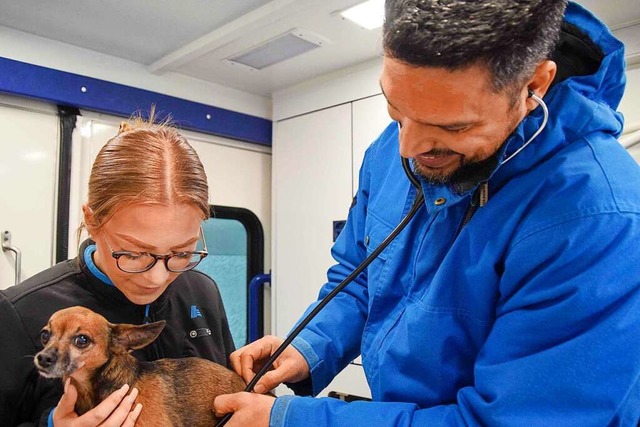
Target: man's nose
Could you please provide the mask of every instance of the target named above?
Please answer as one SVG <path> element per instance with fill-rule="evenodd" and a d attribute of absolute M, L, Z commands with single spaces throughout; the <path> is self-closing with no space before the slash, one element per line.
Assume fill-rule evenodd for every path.
<path fill-rule="evenodd" d="M 399 151 L 401 156 L 407 158 L 412 158 L 418 155 L 432 150 L 436 145 L 428 130 L 425 126 L 407 119 L 399 129 Z"/>

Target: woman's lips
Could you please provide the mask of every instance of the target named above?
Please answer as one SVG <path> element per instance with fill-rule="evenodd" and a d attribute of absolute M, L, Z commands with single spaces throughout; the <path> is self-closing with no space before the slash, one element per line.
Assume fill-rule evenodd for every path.
<path fill-rule="evenodd" d="M 417 156 L 416 155 L 415 160 L 423 166 L 428 168 L 432 168 L 437 169 L 445 167 L 458 161 L 458 154 L 435 155 L 425 154 L 421 154 Z"/>
<path fill-rule="evenodd" d="M 139 293 L 146 294 L 152 294 L 158 292 L 159 288 L 157 287 L 153 287 L 137 286 Z"/>

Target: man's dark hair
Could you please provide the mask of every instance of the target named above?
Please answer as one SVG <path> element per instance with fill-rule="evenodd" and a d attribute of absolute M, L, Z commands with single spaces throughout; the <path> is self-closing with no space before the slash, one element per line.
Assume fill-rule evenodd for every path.
<path fill-rule="evenodd" d="M 499 92 L 513 87 L 531 76 L 539 62 L 549 57 L 556 45 L 567 0 L 386 0 L 385 8 L 386 16 L 383 30 L 385 55 L 414 66 L 444 67 L 451 70 L 462 69 L 475 64 L 486 64 L 493 77 L 492 85 L 494 91 Z"/>

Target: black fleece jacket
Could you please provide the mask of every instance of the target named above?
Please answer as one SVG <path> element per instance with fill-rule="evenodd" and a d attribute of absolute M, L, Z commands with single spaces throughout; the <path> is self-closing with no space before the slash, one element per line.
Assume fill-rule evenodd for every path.
<path fill-rule="evenodd" d="M 201 357 L 228 366 L 229 354 L 235 350 L 220 294 L 215 282 L 203 273 L 191 271 L 180 274 L 161 296 L 148 307 L 131 303 L 116 287 L 103 281 L 92 273 L 83 256 L 85 250 L 92 242 L 83 243 L 78 258 L 62 262 L 30 278 L 19 285 L 0 291 L 0 427 L 47 425 L 47 417 L 62 395 L 62 381 L 42 378 L 35 369 L 32 357 L 43 348 L 39 339 L 40 331 L 54 312 L 67 307 L 81 305 L 101 314 L 110 322 L 138 324 L 166 319 L 167 325 L 157 340 L 147 347 L 133 353 L 139 359 L 149 361 L 162 358 Z"/>

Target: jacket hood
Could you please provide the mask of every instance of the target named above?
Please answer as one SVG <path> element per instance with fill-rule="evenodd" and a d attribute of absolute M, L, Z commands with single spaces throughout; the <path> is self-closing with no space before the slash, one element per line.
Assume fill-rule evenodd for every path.
<path fill-rule="evenodd" d="M 565 13 L 560 40 L 552 56 L 558 67 L 558 72 L 551 87 L 543 99 L 547 105 L 549 112 L 549 118 L 546 127 L 531 144 L 497 171 L 506 178 L 524 171 L 560 150 L 565 146 L 596 131 L 609 133 L 617 137 L 621 134 L 624 121 L 621 113 L 616 111 L 623 94 L 626 82 L 624 56 L 624 44 L 614 37 L 608 28 L 591 13 L 577 4 L 570 2 Z M 536 132 L 543 122 L 543 109 L 538 107 L 522 121 L 516 130 L 504 145 L 502 155 L 503 160 L 512 154 Z"/>
<path fill-rule="evenodd" d="M 525 117 L 497 153 L 494 167 L 488 170 L 485 177 L 478 177 L 477 181 L 459 184 L 454 189 L 447 185 L 433 185 L 422 179 L 423 192 L 445 195 L 450 202 L 455 203 L 470 196 L 481 181 L 490 181 L 490 192 L 494 192 L 508 180 L 527 171 L 573 142 L 593 132 L 611 133 L 616 138 L 621 134 L 623 127 L 623 115 L 616 110 L 623 95 L 626 81 L 624 55 L 624 46 L 598 18 L 576 3 L 569 2 L 565 13 L 559 42 L 551 57 L 558 66 L 557 74 L 551 87 L 544 97 L 549 113 L 548 123 L 542 131 L 533 141 L 506 163 L 502 163 L 524 145 L 543 124 L 544 116 L 542 107 L 538 107 Z"/>

